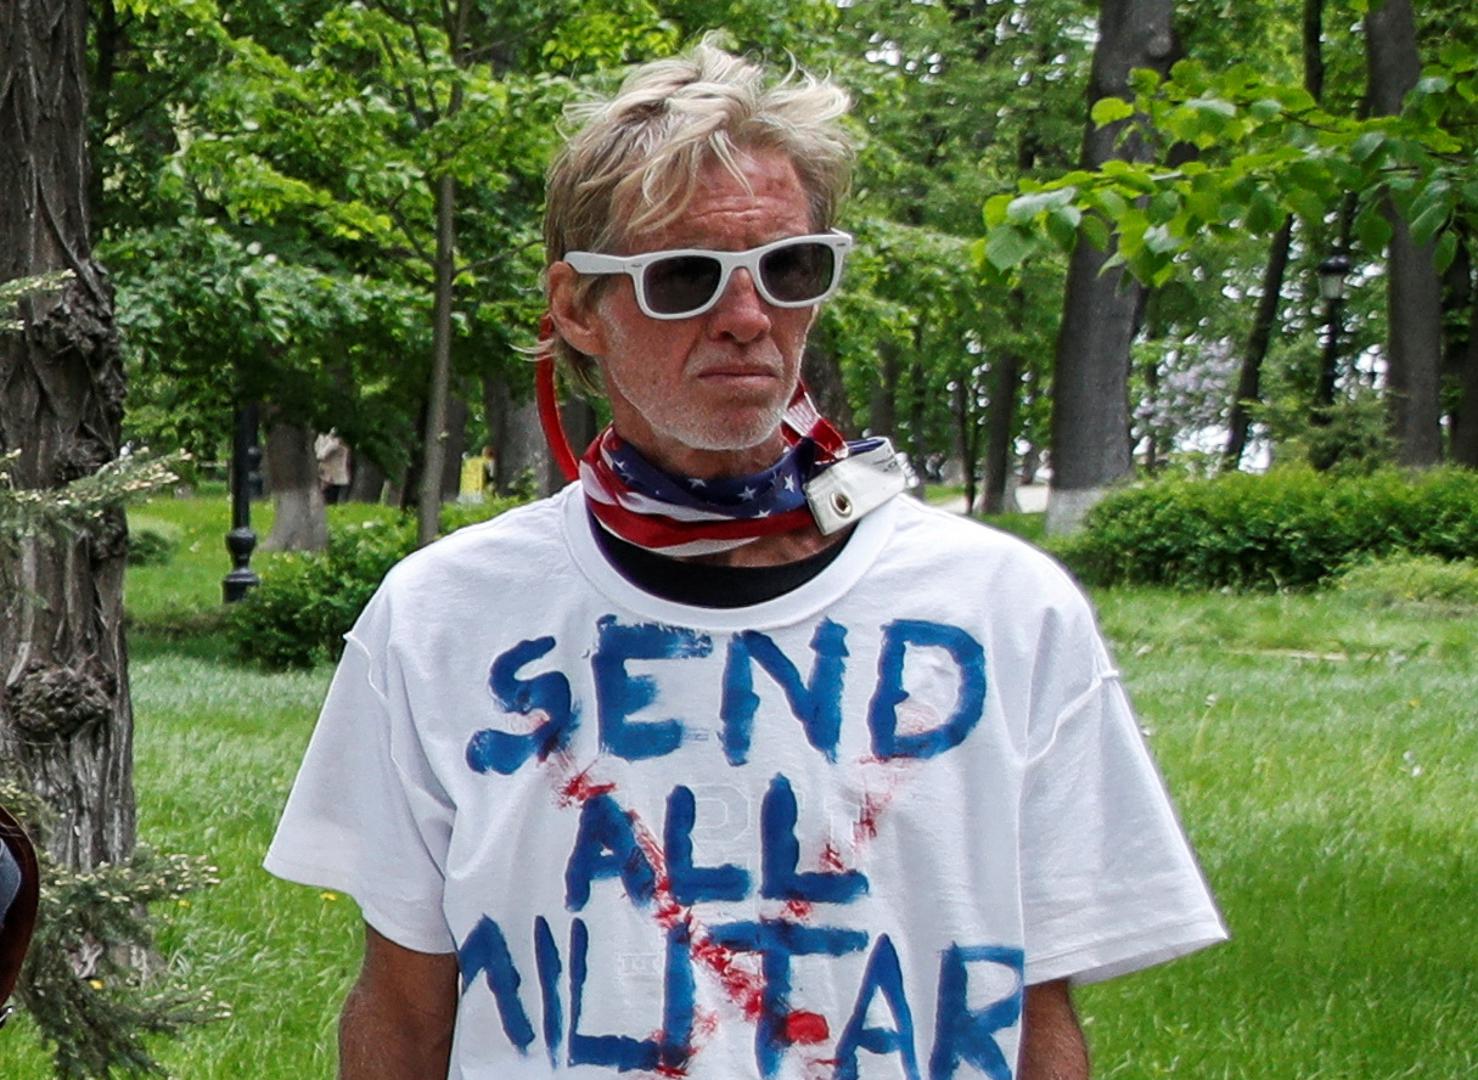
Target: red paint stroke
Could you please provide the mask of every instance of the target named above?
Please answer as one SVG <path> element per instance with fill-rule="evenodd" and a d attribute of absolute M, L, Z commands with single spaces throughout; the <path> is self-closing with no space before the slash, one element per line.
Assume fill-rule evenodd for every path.
<path fill-rule="evenodd" d="M 878 819 L 888 800 L 867 792 L 853 829 L 854 844 L 860 844 L 867 840 L 875 839 L 878 834 Z"/>
<path fill-rule="evenodd" d="M 829 1026 L 825 1017 L 813 1012 L 805 1011 L 795 1011 L 788 1014 L 785 1019 L 781 1036 L 786 1043 L 793 1044 L 811 1045 L 826 1042 L 830 1036 Z"/>
<path fill-rule="evenodd" d="M 762 975 L 741 965 L 734 951 L 712 941 L 706 929 L 688 907 L 677 902 L 673 896 L 664 850 L 653 833 L 643 825 L 638 815 L 633 812 L 628 814 L 639 846 L 650 863 L 657 877 L 654 893 L 655 909 L 652 917 L 665 930 L 682 922 L 688 926 L 690 956 L 696 964 L 706 969 L 717 979 L 725 994 L 743 1013 L 747 1020 L 757 1023 L 765 1010 L 764 998 L 765 984 Z M 718 1022 L 714 1015 L 713 1026 Z"/>
<path fill-rule="evenodd" d="M 598 783 L 590 778 L 590 768 L 587 768 L 568 780 L 557 792 L 559 801 L 561 806 L 580 805 L 594 797 L 614 792 L 617 786 L 613 783 Z"/>
<path fill-rule="evenodd" d="M 696 1009 L 692 1029 L 695 1036 L 700 1036 L 706 1039 L 717 1033 L 720 1022 L 718 1012 Z"/>
<path fill-rule="evenodd" d="M 757 1023 L 765 1014 L 765 981 L 761 973 L 745 967 L 733 950 L 715 943 L 690 908 L 674 899 L 663 847 L 634 811 L 627 811 L 637 842 L 655 875 L 653 919 L 664 931 L 682 923 L 688 927 L 690 956 L 696 965 L 707 969 L 728 997 L 750 1023 Z M 786 1014 L 780 1037 L 791 1045 L 817 1045 L 831 1038 L 827 1018 L 811 1011 L 798 1011 Z M 699 1013 L 695 1020 L 693 1035 L 682 1065 L 657 1065 L 656 1074 L 674 1080 L 687 1077 L 687 1065 L 719 1027 L 719 1015 L 713 1012 Z M 562 806 L 578 805 L 596 796 L 617 790 L 615 784 L 592 781 L 589 766 L 556 788 Z M 892 798 L 891 792 L 884 796 L 868 795 L 854 827 L 854 844 L 878 834 L 877 820 Z M 833 872 L 845 870 L 845 863 L 836 845 L 827 842 L 822 853 L 822 867 Z M 790 916 L 803 919 L 812 915 L 812 904 L 794 899 L 785 905 Z M 575 767 L 571 758 L 563 751 L 553 756 L 557 768 L 567 774 Z"/>
<path fill-rule="evenodd" d="M 669 1064 L 661 1061 L 650 1070 L 657 1075 L 672 1078 L 679 1078 L 687 1076 L 687 1064 L 697 1049 L 691 1044 L 682 1048 L 678 1064 Z M 666 1032 L 660 1029 L 650 1034 L 649 1041 L 661 1044 L 666 1041 Z"/>
<path fill-rule="evenodd" d="M 821 859 L 823 868 L 828 871 L 835 872 L 841 872 L 846 868 L 839 850 L 833 843 L 827 842 L 824 846 Z"/>
<path fill-rule="evenodd" d="M 627 816 L 631 822 L 637 842 L 653 871 L 656 878 L 654 889 L 655 912 L 654 917 L 663 930 L 670 930 L 673 926 L 691 919 L 690 911 L 673 897 L 671 879 L 666 866 L 664 850 L 634 811 L 628 811 Z"/>
<path fill-rule="evenodd" d="M 691 957 L 716 976 L 730 1000 L 740 1007 L 748 1021 L 757 1022 L 764 1013 L 764 979 L 759 973 L 749 971 L 738 965 L 733 951 L 715 943 L 705 935 L 701 940 L 695 937 L 691 946 Z"/>

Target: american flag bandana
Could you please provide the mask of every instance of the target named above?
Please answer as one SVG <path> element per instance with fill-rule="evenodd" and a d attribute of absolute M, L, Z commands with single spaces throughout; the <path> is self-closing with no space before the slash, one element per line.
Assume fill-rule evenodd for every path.
<path fill-rule="evenodd" d="M 819 523 L 807 490 L 812 481 L 855 453 L 877 452 L 888 440 L 871 439 L 848 443 L 817 411 L 804 387 L 799 387 L 784 417 L 783 430 L 789 446 L 778 462 L 765 471 L 748 476 L 707 479 L 676 477 L 656 467 L 609 427 L 596 438 L 579 463 L 579 477 L 590 508 L 601 525 L 625 541 L 669 556 L 692 556 L 725 551 L 767 536 L 798 530 Z"/>
<path fill-rule="evenodd" d="M 848 441 L 818 412 L 803 383 L 799 384 L 782 419 L 782 431 L 789 447 L 776 464 L 754 476 L 707 479 L 672 476 L 651 463 L 609 427 L 597 436 L 580 460 L 574 458 L 560 421 L 552 357 L 544 356 L 537 365 L 536 384 L 541 422 L 554 459 L 568 480 L 579 479 L 590 509 L 602 527 L 629 543 L 672 557 L 694 556 L 731 550 L 758 539 L 816 525 L 827 536 L 881 505 L 908 485 L 908 470 L 885 437 Z M 552 332 L 548 314 L 540 338 Z"/>

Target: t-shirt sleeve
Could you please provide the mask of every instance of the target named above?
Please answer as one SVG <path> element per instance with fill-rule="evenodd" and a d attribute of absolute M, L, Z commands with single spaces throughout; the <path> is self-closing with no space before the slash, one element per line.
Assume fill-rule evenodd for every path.
<path fill-rule="evenodd" d="M 1098 981 L 1160 963 L 1225 939 L 1226 931 L 1139 729 L 1120 681 L 1095 631 L 1088 644 L 1095 671 L 1089 687 L 1062 708 L 1028 762 L 1022 806 L 1022 880 L 1028 984 L 1069 977 L 1075 984 Z"/>
<path fill-rule="evenodd" d="M 397 708 L 392 691 L 362 639 L 352 632 L 264 864 L 269 873 L 290 881 L 340 891 L 354 898 L 368 923 L 390 940 L 416 951 L 438 954 L 456 950 L 443 910 L 443 889 L 453 810 L 426 759 L 404 706 Z"/>

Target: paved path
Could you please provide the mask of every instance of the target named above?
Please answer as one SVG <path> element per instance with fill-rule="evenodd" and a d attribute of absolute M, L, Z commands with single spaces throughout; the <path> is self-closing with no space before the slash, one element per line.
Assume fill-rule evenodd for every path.
<path fill-rule="evenodd" d="M 1044 485 L 1033 485 L 1031 486 L 1018 488 L 1016 494 L 1017 508 L 1023 512 L 1045 512 L 1048 496 L 1048 488 Z M 930 504 L 957 514 L 963 514 L 965 510 L 965 500 L 962 495 Z"/>

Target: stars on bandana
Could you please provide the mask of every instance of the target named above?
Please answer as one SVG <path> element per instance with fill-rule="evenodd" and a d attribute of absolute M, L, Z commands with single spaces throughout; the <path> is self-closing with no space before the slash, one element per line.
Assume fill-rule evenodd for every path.
<path fill-rule="evenodd" d="M 848 445 L 837 430 L 817 414 L 803 387 L 799 387 L 785 418 L 786 451 L 770 468 L 748 476 L 687 477 L 671 475 L 649 461 L 607 427 L 581 458 L 580 481 L 585 486 L 590 510 L 613 534 L 647 549 L 681 555 L 702 554 L 732 549 L 759 537 L 780 534 L 815 524 L 805 493 L 807 482 L 848 453 Z"/>

